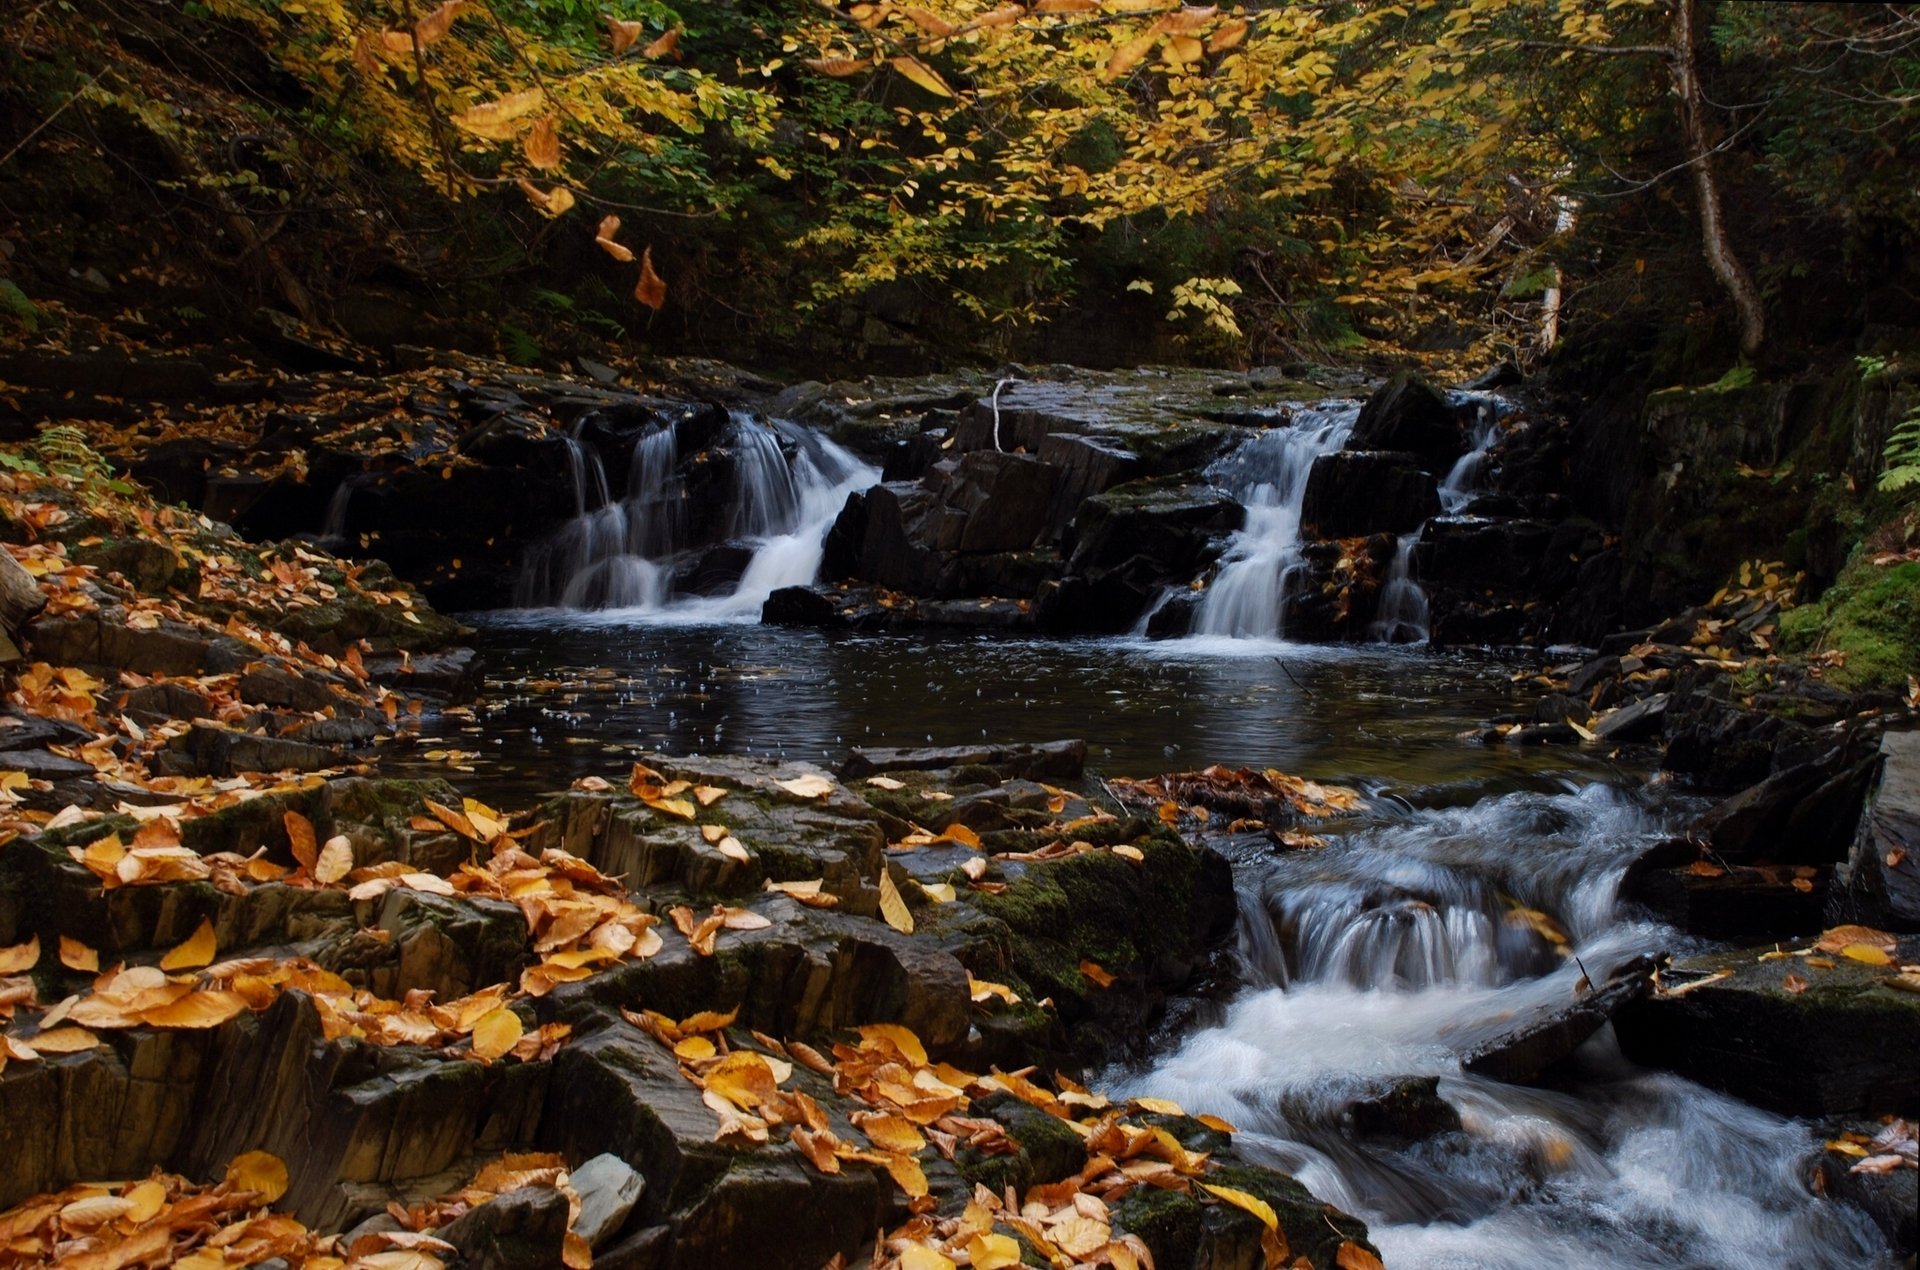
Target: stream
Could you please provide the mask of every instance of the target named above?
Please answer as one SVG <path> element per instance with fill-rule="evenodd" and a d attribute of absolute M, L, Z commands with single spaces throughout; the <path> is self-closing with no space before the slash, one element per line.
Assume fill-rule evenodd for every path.
<path fill-rule="evenodd" d="M 528 574 L 527 600 L 558 605 L 473 617 L 490 676 L 480 707 L 429 718 L 417 743 L 389 751 L 383 766 L 396 774 L 445 776 L 499 805 L 516 806 L 582 775 L 616 776 L 638 751 L 735 752 L 838 764 L 852 747 L 1088 739 L 1090 778 L 1228 766 L 1270 767 L 1363 790 L 1365 809 L 1331 828 L 1324 850 L 1286 852 L 1228 842 L 1240 903 L 1238 991 L 1143 1068 L 1107 1071 L 1104 1085 L 1232 1120 L 1243 1152 L 1296 1176 L 1322 1199 L 1365 1218 L 1390 1267 L 1799 1268 L 1893 1265 L 1865 1215 L 1812 1197 L 1802 1176 L 1816 1131 L 1623 1059 L 1605 1027 L 1542 1087 L 1513 1086 L 1463 1072 L 1459 1055 L 1524 1014 L 1565 1001 L 1635 955 L 1688 945 L 1616 901 L 1620 879 L 1633 855 L 1702 807 L 1640 766 L 1587 749 L 1475 745 L 1462 736 L 1486 718 L 1532 705 L 1534 665 L 1412 645 L 1306 646 L 1280 640 L 1285 589 L 1298 556 L 1301 485 L 1314 455 L 1341 444 L 1356 408 L 1343 402 L 1251 443 L 1222 477 L 1251 507 L 1188 639 L 1048 640 L 979 634 L 851 635 L 781 630 L 752 622 L 769 588 L 811 578 L 838 501 L 874 474 L 827 442 L 797 444 L 789 469 L 769 427 L 742 418 L 741 531 L 757 545 L 732 595 L 676 596 L 668 565 L 675 529 L 664 454 L 636 463 L 632 488 L 616 497 L 586 462 L 575 464 L 581 515 Z M 1461 1129 L 1406 1144 L 1353 1133 L 1348 1107 L 1380 1082 L 1434 1076 Z M 1415 579 L 1403 568 L 1391 581 L 1405 586 L 1382 639 L 1418 639 L 1424 615 Z M 1469 490 L 1492 426 L 1446 485 L 1450 508 Z M 1550 922 L 1565 954 L 1543 953 L 1533 922 Z"/>

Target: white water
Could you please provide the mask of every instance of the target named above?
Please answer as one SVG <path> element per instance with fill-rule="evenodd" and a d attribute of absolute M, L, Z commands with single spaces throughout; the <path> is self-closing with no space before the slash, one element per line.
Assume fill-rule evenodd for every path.
<path fill-rule="evenodd" d="M 1267 430 L 1209 469 L 1209 477 L 1226 488 L 1246 507 L 1246 521 L 1230 542 L 1215 579 L 1195 610 L 1192 632 L 1197 636 L 1266 639 L 1284 637 L 1284 607 L 1288 587 L 1302 563 L 1300 529 L 1307 480 L 1315 459 L 1343 447 L 1359 414 L 1361 402 L 1337 399 L 1298 411 L 1287 425 Z"/>
<path fill-rule="evenodd" d="M 688 494 L 675 432 L 670 424 L 645 434 L 636 442 L 627 492 L 614 500 L 598 455 L 571 436 L 566 439 L 576 509 L 575 517 L 541 548 L 530 555 L 516 595 L 521 606 L 620 610 L 626 615 L 695 622 L 754 619 L 774 589 L 811 582 L 819 569 L 824 537 L 850 495 L 879 481 L 879 472 L 822 435 L 784 421 L 764 422 L 736 411 L 726 437 L 733 464 L 728 539 L 752 553 L 738 584 L 726 595 L 676 595 L 672 587 L 675 571 L 715 544 L 688 542 Z"/>
<path fill-rule="evenodd" d="M 1883 1242 L 1862 1213 L 1809 1195 L 1800 1168 L 1817 1142 L 1808 1129 L 1670 1076 L 1632 1068 L 1603 1029 L 1575 1058 L 1572 1086 L 1552 1091 L 1512 1086 L 1462 1072 L 1459 1055 L 1523 1018 L 1570 1002 L 1583 968 L 1597 981 L 1634 954 L 1669 945 L 1673 932 L 1634 921 L 1615 905 L 1616 886 L 1637 844 L 1661 831 L 1666 818 L 1636 797 L 1593 784 L 1571 794 L 1509 793 L 1463 808 L 1412 812 L 1388 807 L 1332 847 L 1239 865 L 1245 989 L 1218 1025 L 1196 1033 L 1145 1072 L 1111 1076 L 1128 1094 L 1164 1097 L 1235 1123 L 1241 1150 L 1298 1176 L 1318 1197 L 1363 1217 L 1393 1270 L 1572 1267 L 1588 1270 L 1828 1268 L 1888 1265 Z M 1355 1138 L 1342 1124 L 1343 1109 L 1371 1080 L 1435 1075 L 1464 1128 L 1408 1147 Z M 1513 915 L 1516 905 L 1550 913 L 1567 933 L 1573 955 L 1563 957 Z"/>

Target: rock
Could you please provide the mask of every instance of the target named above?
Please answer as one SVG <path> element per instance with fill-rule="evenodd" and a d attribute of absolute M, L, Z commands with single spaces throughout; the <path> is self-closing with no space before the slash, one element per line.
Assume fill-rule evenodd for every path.
<path fill-rule="evenodd" d="M 643 1193 L 646 1180 L 616 1155 L 601 1153 L 571 1171 L 569 1182 L 580 1198 L 580 1211 L 571 1229 L 591 1247 L 598 1248 L 618 1234 Z"/>
<path fill-rule="evenodd" d="M 1651 991 L 1652 957 L 1636 957 L 1615 971 L 1606 984 L 1563 1006 L 1552 1008 L 1506 1028 L 1501 1035 L 1474 1043 L 1462 1056 L 1462 1068 L 1468 1072 L 1515 1084 L 1531 1081 L 1552 1065 L 1571 1054 L 1622 1008 Z"/>
<path fill-rule="evenodd" d="M 1856 1157 L 1827 1149 L 1823 1145 L 1809 1162 L 1815 1190 L 1830 1199 L 1855 1206 L 1865 1212 L 1880 1229 L 1896 1252 L 1911 1254 L 1920 1246 L 1920 1171 L 1909 1166 L 1882 1173 L 1855 1173 L 1851 1168 L 1859 1161 Z M 1878 1120 L 1856 1119 L 1831 1120 L 1815 1136 L 1832 1142 L 1845 1132 L 1870 1141 L 1888 1128 Z"/>
<path fill-rule="evenodd" d="M 527 1186 L 504 1193 L 472 1209 L 436 1233 L 459 1250 L 468 1270 L 548 1270 L 561 1264 L 561 1249 L 567 1229 L 568 1201 L 560 1191 L 551 1187 Z"/>
<path fill-rule="evenodd" d="M 456 647 L 439 651 L 419 651 L 405 657 L 394 654 L 377 654 L 364 660 L 371 681 L 411 694 L 430 697 L 450 704 L 471 700 L 480 688 L 484 663 L 479 654 L 470 647 Z"/>
<path fill-rule="evenodd" d="M 1439 1095 L 1437 1076 L 1372 1081 L 1348 1100 L 1341 1112 L 1342 1123 L 1353 1136 L 1401 1144 L 1421 1141 L 1461 1129 L 1462 1123 L 1458 1110 Z"/>
<path fill-rule="evenodd" d="M 1348 450 L 1384 450 L 1412 452 L 1421 467 L 1434 476 L 1444 476 L 1467 448 L 1457 414 L 1440 393 L 1412 373 L 1402 372 L 1393 376 L 1366 400 L 1347 443 Z"/>
<path fill-rule="evenodd" d="M 823 628 L 839 625 L 841 616 L 835 593 L 822 586 L 790 586 L 773 591 L 763 605 L 761 620 L 766 625 L 806 628 Z"/>
<path fill-rule="evenodd" d="M 1600 718 L 1591 728 L 1597 738 L 1610 742 L 1625 743 L 1652 740 L 1658 737 L 1664 722 L 1670 696 L 1666 693 L 1657 693 L 1612 711 Z"/>
<path fill-rule="evenodd" d="M 1040 591 L 1035 604 L 1040 627 L 1055 633 L 1114 633 L 1128 629 L 1138 617 L 1168 586 L 1185 586 L 1222 552 L 1227 535 L 1241 526 L 1245 511 L 1223 491 L 1198 483 L 1153 480 L 1128 482 L 1085 500 L 1076 513 L 1071 531 L 1072 547 L 1059 586 Z"/>
<path fill-rule="evenodd" d="M 1516 386 L 1524 382 L 1524 374 L 1510 361 L 1501 361 L 1462 384 L 1461 388 L 1468 391 L 1486 391 L 1506 387 Z"/>
<path fill-rule="evenodd" d="M 67 758 L 42 750 L 0 750 L 0 769 L 24 772 L 29 778 L 56 781 L 75 779 L 90 779 L 96 774 L 93 765 L 83 761 Z"/>
<path fill-rule="evenodd" d="M 1059 472 L 1048 529 L 1049 536 L 1056 539 L 1063 533 L 1083 500 L 1133 478 L 1140 468 L 1139 456 L 1118 441 L 1098 436 L 1051 434 L 1043 439 L 1038 450 L 1038 458 Z"/>
<path fill-rule="evenodd" d="M 1302 506 L 1302 534 L 1325 539 L 1356 537 L 1379 532 L 1398 534 L 1414 530 L 1441 511 L 1434 479 L 1407 453 L 1348 450 L 1323 455 L 1316 460 L 1309 475 Z"/>
<path fill-rule="evenodd" d="M 1033 546 L 1047 531 L 1053 516 L 1053 496 L 1061 478 L 1057 469 L 1033 456 L 979 451 L 963 455 L 945 491 L 946 505 L 966 515 L 957 549 L 968 552 L 1021 551 Z"/>
<path fill-rule="evenodd" d="M 1707 838 L 1723 861 L 1740 864 L 1762 861 L 1787 864 L 1826 864 L 1846 856 L 1859 818 L 1859 808 L 1879 758 L 1857 758 L 1854 747 L 1842 744 L 1816 760 L 1795 765 L 1716 805 L 1696 822 L 1695 831 Z"/>
<path fill-rule="evenodd" d="M 1880 741 L 1880 771 L 1844 863 L 1834 873 L 1829 915 L 1837 921 L 1858 922 L 1885 929 L 1907 932 L 1920 931 L 1920 732 L 1887 732 Z"/>
<path fill-rule="evenodd" d="M 863 747 L 854 749 L 838 771 L 843 780 L 856 780 L 886 772 L 939 770 L 971 766 L 990 767 L 1004 780 L 1076 780 L 1084 769 L 1087 747 L 1084 740 L 1065 740 L 1038 744 L 904 749 Z"/>
<path fill-rule="evenodd" d="M 333 766 L 339 762 L 338 753 L 326 747 L 301 741 L 229 731 L 209 724 L 195 722 L 187 733 L 173 741 L 169 753 L 186 761 L 187 770 L 211 776 L 229 776 L 239 772 L 315 771 Z"/>
<path fill-rule="evenodd" d="M 1696 692 L 1677 694 L 1669 703 L 1665 725 L 1667 746 L 1662 768 L 1692 777 L 1701 788 L 1724 791 L 1743 790 L 1766 779 L 1773 770 L 1776 747 L 1797 742 L 1809 730 L 1776 714 L 1741 708 Z"/>
<path fill-rule="evenodd" d="M 1635 1061 L 1664 1068 L 1783 1114 L 1811 1116 L 1910 1108 L 1920 1099 L 1920 1068 L 1911 1059 L 1920 1049 L 1920 995 L 1891 988 L 1892 967 L 1869 966 L 1837 955 L 1824 967 L 1796 957 L 1760 960 L 1775 949 L 1770 945 L 1680 959 L 1661 978 L 1685 992 L 1646 996 L 1617 1014 L 1614 1023 L 1624 1052 Z M 1905 936 L 1893 953 L 1896 963 L 1920 961 L 1920 936 Z"/>
<path fill-rule="evenodd" d="M 1763 866 L 1723 868 L 1710 862 L 1705 864 L 1632 872 L 1622 886 L 1622 896 L 1645 906 L 1660 919 L 1688 933 L 1708 939 L 1735 941 L 1782 940 L 1820 925 L 1827 887 L 1823 871 L 1810 866 Z"/>

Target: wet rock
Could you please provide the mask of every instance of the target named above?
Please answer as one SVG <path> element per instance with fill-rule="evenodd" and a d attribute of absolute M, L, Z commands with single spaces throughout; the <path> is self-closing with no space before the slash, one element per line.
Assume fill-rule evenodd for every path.
<path fill-rule="evenodd" d="M 1760 959 L 1775 950 L 1772 945 L 1685 958 L 1663 973 L 1663 980 L 1685 992 L 1646 996 L 1615 1016 L 1615 1025 L 1623 1050 L 1635 1061 L 1668 1069 L 1761 1106 L 1790 1115 L 1821 1115 L 1912 1107 L 1920 1097 L 1920 1071 L 1911 1060 L 1920 1049 L 1920 995 L 1888 986 L 1894 970 L 1833 956 L 1822 966 L 1800 957 Z M 1906 936 L 1894 953 L 1896 963 L 1920 961 L 1920 936 Z"/>
<path fill-rule="evenodd" d="M 648 1179 L 633 1220 L 672 1227 L 658 1260 L 637 1263 L 689 1269 L 724 1264 L 816 1266 L 871 1245 L 874 1231 L 886 1227 L 894 1188 L 889 1178 L 864 1165 L 850 1164 L 837 1177 L 818 1174 L 786 1141 L 745 1148 L 714 1142 L 715 1118 L 669 1054 L 637 1028 L 620 1022 L 571 1043 L 559 1053 L 543 1126 L 544 1143 L 573 1157 L 613 1154 Z M 812 1090 L 812 1073 L 795 1072 L 792 1086 Z"/>
<path fill-rule="evenodd" d="M 1200 1203 L 1187 1193 L 1143 1187 L 1135 1190 L 1112 1207 L 1114 1225 L 1139 1236 L 1153 1253 L 1155 1265 L 1163 1270 L 1218 1270 L 1225 1267 L 1252 1269 L 1267 1264 L 1261 1243 L 1264 1229 L 1259 1219 L 1234 1205 Z M 1318 1200 L 1297 1181 L 1277 1172 L 1233 1162 L 1208 1172 L 1207 1182 L 1251 1193 L 1272 1206 L 1292 1258 L 1304 1258 L 1310 1267 L 1335 1267 L 1341 1246 L 1350 1242 L 1373 1253 L 1363 1222 Z"/>
<path fill-rule="evenodd" d="M 457 1247 L 468 1270 L 548 1270 L 561 1263 L 561 1248 L 568 1228 L 568 1200 L 559 1190 L 549 1187 L 530 1186 L 508 1191 L 474 1208 L 439 1231 L 438 1236 Z"/>
<path fill-rule="evenodd" d="M 1859 758 L 1853 745 L 1836 746 L 1819 759 L 1785 769 L 1707 811 L 1694 829 L 1709 840 L 1718 856 L 1730 863 L 1826 864 L 1841 859 L 1850 847 L 1866 790 L 1878 762 L 1878 756 Z"/>
<path fill-rule="evenodd" d="M 903 749 L 866 747 L 856 747 L 839 769 L 842 779 L 855 780 L 887 772 L 940 770 L 971 766 L 988 767 L 1004 780 L 1069 780 L 1078 778 L 1084 768 L 1087 750 L 1084 740 L 1066 740 L 1034 744 L 994 745 Z"/>
<path fill-rule="evenodd" d="M 966 516 L 957 549 L 968 552 L 1020 551 L 1032 546 L 1047 532 L 1052 515 L 1053 496 L 1061 478 L 1057 469 L 1033 456 L 980 451 L 963 455 L 945 491 L 946 505 Z"/>
<path fill-rule="evenodd" d="M 1686 866 L 1634 872 L 1622 886 L 1622 896 L 1643 905 L 1662 920 L 1693 935 L 1716 940 L 1780 940 L 1819 926 L 1827 892 L 1824 871 L 1810 866 L 1723 867 L 1710 861 Z"/>
<path fill-rule="evenodd" d="M 1773 770 L 1776 746 L 1793 743 L 1793 734 L 1807 732 L 1799 725 L 1769 712 L 1743 709 L 1699 693 L 1685 693 L 1670 701 L 1666 722 L 1667 750 L 1662 764 L 1665 769 L 1692 777 L 1702 787 L 1715 790 L 1742 790 L 1766 779 Z"/>
<path fill-rule="evenodd" d="M 1592 725 L 1592 730 L 1598 739 L 1616 743 L 1630 743 L 1656 739 L 1662 730 L 1670 698 L 1668 693 L 1657 693 L 1609 712 Z"/>
<path fill-rule="evenodd" d="M 96 770 L 91 763 L 56 755 L 44 750 L 0 750 L 0 770 L 13 770 L 23 772 L 31 778 L 55 781 L 92 778 Z"/>
<path fill-rule="evenodd" d="M 1855 1206 L 1865 1212 L 1880 1229 L 1896 1252 L 1912 1253 L 1920 1246 L 1920 1171 L 1908 1166 L 1881 1173 L 1852 1171 L 1859 1158 L 1827 1149 L 1823 1145 L 1809 1165 L 1816 1191 L 1830 1199 Z M 1857 1119 L 1838 1119 L 1825 1123 L 1817 1136 L 1832 1141 L 1847 1132 L 1870 1141 L 1888 1127 L 1877 1120 Z"/>
<path fill-rule="evenodd" d="M 451 703 L 467 701 L 476 695 L 481 684 L 484 664 L 479 654 L 470 647 L 457 647 L 438 651 L 424 651 L 405 656 L 394 654 L 374 655 L 364 659 L 368 675 L 373 682 L 411 694 Z"/>
<path fill-rule="evenodd" d="M 1637 957 L 1615 971 L 1605 985 L 1590 990 L 1565 1005 L 1546 1010 L 1505 1030 L 1500 1036 L 1474 1043 L 1462 1056 L 1462 1068 L 1469 1072 L 1512 1083 L 1527 1083 L 1578 1048 L 1623 1007 L 1646 996 L 1651 988 L 1652 957 Z"/>
<path fill-rule="evenodd" d="M 1041 627 L 1056 633 L 1111 633 L 1127 629 L 1168 586 L 1185 586 L 1224 550 L 1226 536 L 1242 524 L 1244 509 L 1226 494 L 1209 486 L 1175 481 L 1132 481 L 1085 500 L 1076 513 L 1072 529 L 1073 545 L 1059 586 L 1042 590 L 1035 602 Z"/>
<path fill-rule="evenodd" d="M 1414 454 L 1421 467 L 1434 476 L 1443 476 L 1467 449 L 1457 414 L 1440 393 L 1412 373 L 1403 372 L 1393 376 L 1366 400 L 1346 446 L 1351 450 L 1405 451 Z"/>
<path fill-rule="evenodd" d="M 1401 1144 L 1424 1140 L 1461 1129 L 1463 1123 L 1457 1110 L 1438 1094 L 1438 1077 L 1415 1077 L 1396 1080 L 1376 1080 L 1348 1101 L 1341 1113 L 1342 1122 L 1355 1137 L 1378 1139 Z"/>
<path fill-rule="evenodd" d="M 301 741 L 229 731 L 207 724 L 197 723 L 173 742 L 170 754 L 184 760 L 183 770 L 213 776 L 230 776 L 238 772 L 316 771 L 336 765 L 341 760 L 336 751 L 323 746 Z"/>
<path fill-rule="evenodd" d="M 1308 477 L 1301 514 L 1303 534 L 1324 539 L 1350 538 L 1381 532 L 1396 534 L 1410 532 L 1441 511 L 1434 479 L 1407 453 L 1350 450 L 1325 454 L 1315 461 Z"/>
<path fill-rule="evenodd" d="M 190 676 L 227 669 L 212 663 L 210 643 L 188 628 L 167 625 L 145 630 L 128 627 L 96 613 L 41 620 L 27 629 L 28 649 L 36 658 L 57 665 L 100 666 L 152 675 Z M 245 660 L 253 660 L 249 649 Z"/>
<path fill-rule="evenodd" d="M 1139 457 L 1117 440 L 1096 436 L 1053 434 L 1043 439 L 1038 451 L 1038 458 L 1059 472 L 1048 528 L 1051 537 L 1058 538 L 1066 528 L 1081 503 L 1087 498 L 1123 483 L 1137 475 L 1140 465 Z"/>
<path fill-rule="evenodd" d="M 617 1156 L 603 1152 L 570 1171 L 569 1183 L 580 1198 L 580 1211 L 572 1226 L 573 1231 L 591 1247 L 598 1248 L 618 1234 L 644 1191 L 645 1179 Z"/>
<path fill-rule="evenodd" d="M 1887 733 L 1880 742 L 1881 769 L 1844 862 L 1835 872 L 1830 913 L 1835 920 L 1858 922 L 1884 929 L 1908 932 L 1920 931 L 1920 732 Z"/>

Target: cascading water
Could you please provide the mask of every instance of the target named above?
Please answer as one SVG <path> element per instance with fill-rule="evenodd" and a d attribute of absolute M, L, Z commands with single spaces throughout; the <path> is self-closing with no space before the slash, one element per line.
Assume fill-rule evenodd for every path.
<path fill-rule="evenodd" d="M 1552 1091 L 1512 1086 L 1464 1072 L 1460 1056 L 1531 1016 L 1570 1003 L 1584 973 L 1598 980 L 1634 955 L 1671 944 L 1674 932 L 1635 921 L 1615 905 L 1616 887 L 1635 848 L 1678 818 L 1635 795 L 1592 784 L 1575 793 L 1497 795 L 1467 807 L 1407 812 L 1386 808 L 1331 847 L 1240 863 L 1244 990 L 1220 1019 L 1142 1072 L 1108 1074 L 1127 1094 L 1163 1097 L 1234 1122 L 1241 1149 L 1294 1174 L 1322 1199 L 1369 1219 L 1371 1236 L 1395 1270 L 1567 1267 L 1606 1270 L 1877 1266 L 1885 1245 L 1864 1215 L 1811 1196 L 1798 1172 L 1815 1139 L 1810 1130 L 1675 1078 L 1628 1065 L 1604 1029 L 1570 1060 L 1570 1075 Z M 1436 1077 L 1462 1128 L 1410 1144 L 1355 1134 L 1350 1107 L 1404 1077 Z"/>
<path fill-rule="evenodd" d="M 1283 635 L 1285 599 L 1291 579 L 1302 563 L 1300 529 L 1308 476 L 1316 459 L 1343 447 L 1359 414 L 1361 402 L 1338 400 L 1299 410 L 1286 426 L 1267 430 L 1209 469 L 1207 476 L 1230 491 L 1246 507 L 1246 522 L 1230 542 L 1215 579 L 1194 611 L 1193 634 L 1242 638 L 1276 638 Z"/>
<path fill-rule="evenodd" d="M 1414 574 L 1413 553 L 1424 531 L 1425 526 L 1401 536 L 1380 595 L 1377 613 L 1368 633 L 1377 642 L 1404 643 L 1423 642 L 1429 637 L 1430 601 Z M 1457 408 L 1472 402 L 1477 407 L 1470 429 L 1470 449 L 1456 461 L 1437 488 L 1443 514 L 1452 515 L 1461 510 L 1476 494 L 1490 452 L 1500 434 L 1499 419 L 1509 406 L 1502 398 L 1456 391 L 1448 399 Z"/>
<path fill-rule="evenodd" d="M 721 596 L 674 595 L 674 568 L 696 544 L 688 542 L 688 495 L 677 436 L 671 424 L 649 432 L 636 441 L 627 491 L 621 500 L 612 498 L 599 456 L 571 435 L 565 438 L 577 510 L 574 519 L 530 557 L 516 596 L 522 607 L 628 609 L 695 620 L 719 620 L 757 616 L 767 596 L 780 587 L 810 582 L 818 569 L 824 536 L 849 495 L 878 481 L 880 473 L 831 440 L 786 421 L 763 421 L 735 412 L 726 431 L 733 467 L 727 514 L 729 539 L 749 553 L 745 568 L 733 590 Z"/>

